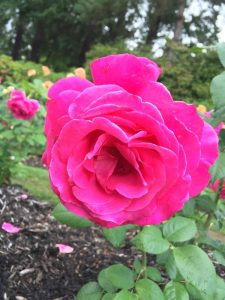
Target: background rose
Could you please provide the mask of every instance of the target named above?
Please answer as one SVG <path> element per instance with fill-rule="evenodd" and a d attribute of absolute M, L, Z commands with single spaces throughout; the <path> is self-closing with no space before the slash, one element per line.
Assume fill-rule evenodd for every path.
<path fill-rule="evenodd" d="M 94 84 L 84 79 L 72 77 L 58 81 L 49 91 L 48 110 L 45 125 L 45 131 L 47 138 L 47 146 L 44 156 L 44 160 L 48 167 L 52 186 L 64 205 L 73 212 L 104 226 L 111 227 L 119 225 L 133 223 L 141 225 L 152 224 L 157 224 L 168 218 L 181 209 L 190 196 L 194 196 L 201 192 L 207 185 L 210 178 L 209 169 L 216 159 L 218 154 L 218 139 L 214 129 L 200 118 L 194 106 L 183 102 L 174 102 L 166 87 L 156 81 L 161 72 L 160 68 L 154 63 L 145 58 L 139 58 L 132 55 L 124 54 L 122 55 L 113 55 L 94 61 L 91 66 Z"/>
<path fill-rule="evenodd" d="M 23 91 L 19 90 L 15 90 L 11 92 L 10 98 L 7 102 L 7 106 L 15 118 L 24 120 L 28 120 L 32 119 L 35 115 L 36 111 L 40 108 L 40 106 L 37 100 L 29 99 L 27 99 L 25 94 Z"/>
<path fill-rule="evenodd" d="M 219 186 L 220 180 L 215 181 L 213 184 L 211 184 L 209 185 L 210 189 L 214 191 L 215 192 L 216 192 Z M 225 183 L 224 181 L 220 195 L 221 200 L 222 199 L 225 199 Z"/>

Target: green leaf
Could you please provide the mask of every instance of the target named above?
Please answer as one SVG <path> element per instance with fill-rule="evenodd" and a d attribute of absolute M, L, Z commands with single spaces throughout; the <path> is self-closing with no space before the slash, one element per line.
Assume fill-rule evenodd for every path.
<path fill-rule="evenodd" d="M 104 275 L 106 279 L 107 277 L 108 282 L 112 282 L 111 283 L 115 288 L 122 289 L 128 289 L 133 288 L 134 284 L 134 274 L 130 269 L 125 266 L 121 264 L 116 264 L 104 269 L 105 273 Z"/>
<path fill-rule="evenodd" d="M 108 293 L 104 295 L 101 300 L 114 300 L 114 298 L 116 294 Z M 88 300 L 87 298 L 86 300 Z"/>
<path fill-rule="evenodd" d="M 223 66 L 225 67 L 225 42 L 217 44 L 217 52 L 220 60 Z"/>
<path fill-rule="evenodd" d="M 108 277 L 107 269 L 108 268 L 104 269 L 99 273 L 98 278 L 98 282 L 99 284 L 105 291 L 113 293 L 113 292 L 117 291 L 117 288 L 113 285 Z"/>
<path fill-rule="evenodd" d="M 183 217 L 178 216 L 170 219 L 163 224 L 163 234 L 167 239 L 168 240 L 172 242 L 182 242 L 187 241 L 193 238 L 197 232 L 197 228 L 194 220 Z"/>
<path fill-rule="evenodd" d="M 120 226 L 109 229 L 105 228 L 103 228 L 103 234 L 108 241 L 115 247 L 120 247 L 124 241 L 126 237 L 126 231 L 131 228 L 129 227 L 131 226 L 128 225 L 124 226 Z"/>
<path fill-rule="evenodd" d="M 220 122 L 224 120 L 225 116 L 225 106 L 223 106 L 217 109 L 217 110 L 212 112 L 210 118 L 210 120 L 208 117 L 206 121 L 214 127 L 214 128 L 218 126 Z"/>
<path fill-rule="evenodd" d="M 185 204 L 181 212 L 184 216 L 188 217 L 192 217 L 194 215 L 195 211 L 195 198 L 193 198 L 191 199 L 185 203 Z"/>
<path fill-rule="evenodd" d="M 172 252 L 170 249 L 168 250 L 167 251 L 157 255 L 156 258 L 157 263 L 161 265 L 165 265 L 168 259 Z"/>
<path fill-rule="evenodd" d="M 219 157 L 216 162 L 210 169 L 210 170 L 212 177 L 211 181 L 214 183 L 216 180 L 221 179 L 225 177 L 225 152 L 220 152 Z"/>
<path fill-rule="evenodd" d="M 169 242 L 166 240 L 162 238 L 162 234 L 159 228 L 152 226 L 148 226 L 150 227 L 144 227 L 144 229 L 135 237 L 134 241 L 137 248 L 148 253 L 153 254 L 159 254 L 165 252 L 169 247 Z"/>
<path fill-rule="evenodd" d="M 139 274 L 141 271 L 142 266 L 140 261 L 137 259 L 135 260 L 133 266 L 134 264 L 134 268 L 137 274 Z"/>
<path fill-rule="evenodd" d="M 212 247 L 220 252 L 222 252 L 225 256 L 225 247 L 224 243 L 221 242 L 212 238 L 207 235 L 204 235 L 202 236 L 197 240 L 199 244 L 205 244 L 210 246 L 211 247 Z"/>
<path fill-rule="evenodd" d="M 204 195 L 200 195 L 202 196 L 199 196 L 195 198 L 196 200 L 196 204 L 202 211 L 209 212 L 214 212 L 216 208 L 216 206 L 215 201 L 214 203 L 210 196 Z"/>
<path fill-rule="evenodd" d="M 147 275 L 148 278 L 154 281 L 159 282 L 162 280 L 161 275 L 159 271 L 159 270 L 154 267 L 147 267 L 146 271 Z"/>
<path fill-rule="evenodd" d="M 82 287 L 79 291 L 77 295 L 76 300 L 85 300 L 89 299 L 94 300 L 100 300 L 102 295 L 102 292 L 97 282 L 90 282 L 82 286 Z"/>
<path fill-rule="evenodd" d="M 193 245 L 187 245 L 181 247 L 175 248 L 173 251 L 176 265 L 180 273 L 186 281 L 196 287 L 202 294 L 209 295 L 213 295 L 215 288 L 216 275 L 214 267 L 211 261 L 205 252 L 198 247 Z"/>
<path fill-rule="evenodd" d="M 177 279 L 178 275 L 178 271 L 175 261 L 173 253 L 172 252 L 170 256 L 169 256 L 165 265 L 166 271 L 168 274 L 171 280 L 172 279 L 174 280 Z"/>
<path fill-rule="evenodd" d="M 182 284 L 178 283 L 179 282 L 170 281 L 165 287 L 164 291 L 165 299 L 166 300 L 189 300 L 189 296 L 185 288 Z"/>
<path fill-rule="evenodd" d="M 211 83 L 210 90 L 215 107 L 216 110 L 225 106 L 225 72 L 222 72 L 222 73 L 214 77 Z"/>
<path fill-rule="evenodd" d="M 220 152 L 224 152 L 225 150 L 225 129 L 223 128 L 222 128 L 219 134 L 219 148 Z"/>
<path fill-rule="evenodd" d="M 220 252 L 216 250 L 213 252 L 215 258 L 219 264 L 223 265 L 224 267 L 225 265 L 225 256 Z"/>
<path fill-rule="evenodd" d="M 200 292 L 197 288 L 190 284 L 186 283 L 186 285 L 185 285 L 188 292 L 191 297 L 191 300 L 212 300 L 211 296 L 208 296 Z"/>
<path fill-rule="evenodd" d="M 135 287 L 140 300 L 164 300 L 164 296 L 160 288 L 157 284 L 152 281 L 148 279 L 142 279 L 138 281 L 137 280 Z"/>
<path fill-rule="evenodd" d="M 70 212 L 60 203 L 58 204 L 57 204 L 53 210 L 52 214 L 56 220 L 57 220 L 62 224 L 66 225 L 70 227 L 77 228 L 83 228 L 90 227 L 93 223 L 90 221 L 84 218 L 82 218 Z"/>
<path fill-rule="evenodd" d="M 114 300 L 137 300 L 137 297 L 133 294 L 127 290 L 123 290 L 118 293 L 116 295 L 113 299 Z"/>
<path fill-rule="evenodd" d="M 225 300 L 225 283 L 224 279 L 223 279 L 218 276 L 216 278 L 216 290 L 215 294 L 213 298 L 213 300 Z"/>

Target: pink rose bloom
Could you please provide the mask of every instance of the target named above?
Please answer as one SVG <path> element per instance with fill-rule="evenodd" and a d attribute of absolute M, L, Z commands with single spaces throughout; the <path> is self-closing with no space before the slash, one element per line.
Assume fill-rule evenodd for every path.
<path fill-rule="evenodd" d="M 31 99 L 27 99 L 25 94 L 23 91 L 19 90 L 15 90 L 11 92 L 10 98 L 7 102 L 7 106 L 10 111 L 16 119 L 29 120 L 31 119 L 35 116 L 36 112 L 40 107 L 40 105 L 37 100 Z"/>
<path fill-rule="evenodd" d="M 85 79 L 77 77 L 72 77 L 60 80 L 51 87 L 48 94 L 47 113 L 45 124 L 45 133 L 47 137 L 47 146 L 44 155 L 44 162 L 48 167 L 52 188 L 59 197 L 63 205 L 73 213 L 86 218 L 103 226 L 110 227 L 132 223 L 140 225 L 157 224 L 167 219 L 183 208 L 184 203 L 191 197 L 200 193 L 207 185 L 210 179 L 209 167 L 215 162 L 218 155 L 218 138 L 213 128 L 201 119 L 194 106 L 181 101 L 174 102 L 168 90 L 163 84 L 156 82 L 162 70 L 154 62 L 147 59 L 126 54 L 106 56 L 93 62 L 91 68 L 94 84 Z"/>
<path fill-rule="evenodd" d="M 209 188 L 215 192 L 216 192 L 219 185 L 220 180 L 218 180 L 214 183 L 209 185 Z M 224 181 L 220 195 L 221 200 L 222 199 L 225 199 L 225 183 Z"/>

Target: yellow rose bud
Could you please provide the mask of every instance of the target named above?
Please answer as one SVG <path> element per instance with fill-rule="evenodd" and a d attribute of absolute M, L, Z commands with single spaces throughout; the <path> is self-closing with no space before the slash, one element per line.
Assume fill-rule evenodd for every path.
<path fill-rule="evenodd" d="M 73 73 L 69 73 L 65 76 L 68 77 L 73 77 L 75 75 Z"/>
<path fill-rule="evenodd" d="M 53 82 L 49 80 L 48 80 L 44 82 L 43 83 L 43 87 L 47 89 L 49 89 L 53 84 Z"/>
<path fill-rule="evenodd" d="M 76 68 L 74 71 L 75 75 L 77 76 L 85 79 L 86 77 L 86 73 L 85 69 L 80 67 L 81 68 Z"/>
<path fill-rule="evenodd" d="M 34 69 L 29 69 L 27 72 L 27 76 L 30 77 L 37 75 L 36 74 L 36 70 Z"/>
<path fill-rule="evenodd" d="M 51 69 L 50 71 L 49 67 L 45 66 L 42 66 L 42 71 L 44 76 L 47 76 L 51 74 Z"/>
<path fill-rule="evenodd" d="M 8 87 L 4 89 L 3 88 L 2 94 L 4 95 L 12 92 L 15 88 L 11 86 Z"/>
<path fill-rule="evenodd" d="M 199 104 L 197 108 L 198 111 L 204 114 L 204 112 L 205 114 L 207 110 L 206 106 L 205 106 L 201 104 Z"/>

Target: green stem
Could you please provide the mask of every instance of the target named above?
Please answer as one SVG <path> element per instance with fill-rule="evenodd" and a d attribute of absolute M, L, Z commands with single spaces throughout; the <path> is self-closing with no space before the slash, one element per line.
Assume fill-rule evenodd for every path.
<path fill-rule="evenodd" d="M 215 196 L 214 201 L 216 204 L 216 206 L 220 198 L 220 196 L 222 189 L 224 180 L 221 179 L 219 183 L 219 185 L 216 192 Z M 206 230 L 209 228 L 211 221 L 213 217 L 213 212 L 212 212 L 210 213 L 209 213 L 205 223 L 204 226 Z"/>
<path fill-rule="evenodd" d="M 147 265 L 147 253 L 143 251 L 142 252 L 142 269 L 143 277 L 146 278 L 147 278 L 147 271 L 146 273 Z"/>
<path fill-rule="evenodd" d="M 217 206 L 217 204 L 220 198 L 220 195 L 222 191 L 224 180 L 222 179 L 220 179 L 219 186 L 218 186 L 215 198 L 215 200 L 214 200 Z"/>

